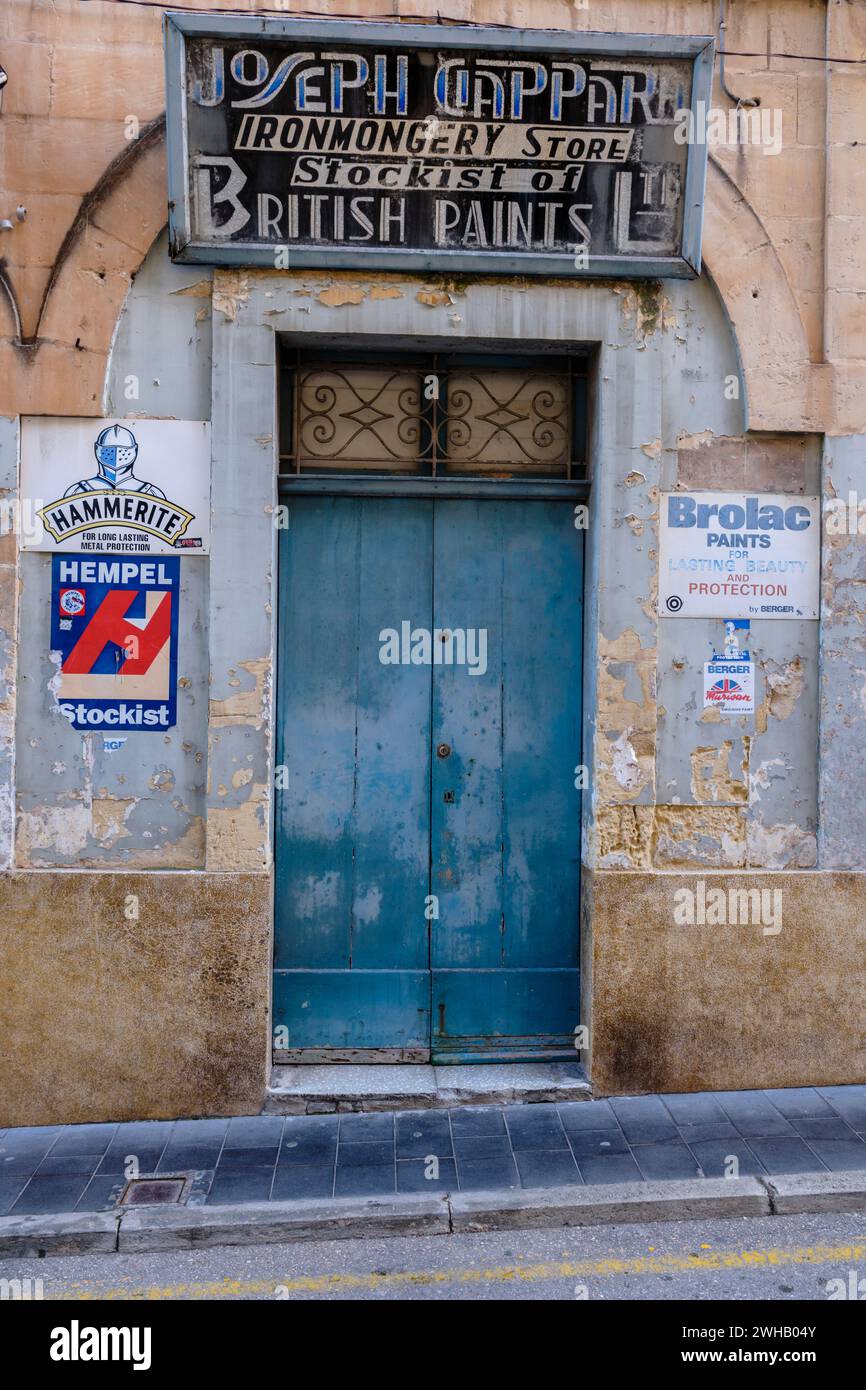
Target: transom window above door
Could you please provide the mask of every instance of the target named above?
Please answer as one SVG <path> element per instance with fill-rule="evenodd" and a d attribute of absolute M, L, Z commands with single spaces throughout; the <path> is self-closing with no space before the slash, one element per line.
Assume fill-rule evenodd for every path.
<path fill-rule="evenodd" d="M 349 474 L 583 481 L 586 477 L 587 362 L 579 357 L 520 358 L 473 354 L 396 354 L 392 357 L 357 353 L 308 353 L 284 347 L 280 356 L 280 475 L 288 481 L 292 476 Z"/>

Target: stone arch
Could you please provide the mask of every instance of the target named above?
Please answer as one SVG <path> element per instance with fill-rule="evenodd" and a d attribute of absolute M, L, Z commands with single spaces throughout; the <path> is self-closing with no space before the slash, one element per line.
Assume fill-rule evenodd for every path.
<path fill-rule="evenodd" d="M 161 115 L 143 129 L 138 139 L 114 159 L 84 200 L 62 243 L 42 299 L 35 331 L 30 337 L 23 336 L 12 283 L 4 284 L 15 329 L 11 352 L 6 353 L 11 379 L 6 386 L 16 414 L 99 415 L 111 344 L 127 292 L 140 265 L 166 221 L 165 118 Z"/>
<path fill-rule="evenodd" d="M 809 429 L 811 380 L 809 346 L 796 299 L 773 242 L 754 209 L 719 162 L 711 154 L 708 165 L 702 258 L 727 314 L 740 358 L 747 398 L 746 428 L 782 431 Z"/>

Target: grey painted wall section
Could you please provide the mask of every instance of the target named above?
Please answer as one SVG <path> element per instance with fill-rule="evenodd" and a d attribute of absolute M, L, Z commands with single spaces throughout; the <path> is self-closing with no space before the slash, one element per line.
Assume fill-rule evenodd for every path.
<path fill-rule="evenodd" d="M 130 733 L 123 748 L 106 753 L 101 734 L 75 732 L 57 708 L 54 690 L 58 669 L 48 649 L 52 557 L 28 552 L 19 556 L 22 613 L 19 673 L 17 776 L 18 820 L 15 861 L 20 866 L 88 865 L 101 868 L 148 867 L 203 868 L 205 863 L 205 800 L 207 771 L 208 559 L 202 556 L 181 556 L 177 726 L 166 732 Z M 169 261 L 165 234 L 153 246 L 136 277 L 117 328 L 106 390 L 106 413 L 122 417 L 147 416 L 210 419 L 210 272 L 175 266 Z M 131 375 L 138 381 L 139 399 L 126 398 L 126 382 Z"/>
<path fill-rule="evenodd" d="M 211 389 L 211 289 L 213 273 L 212 268 L 174 265 L 168 257 L 167 230 L 156 240 L 135 277 L 115 333 L 105 394 L 105 414 L 185 419 L 210 419 Z M 139 396 L 128 394 L 136 388 Z"/>
<path fill-rule="evenodd" d="M 820 821 L 821 865 L 826 868 L 863 868 L 866 860 L 866 798 L 864 794 L 864 725 L 866 714 L 866 519 L 859 519 L 860 532 L 855 535 L 824 535 L 821 641 L 821 703 Z M 826 439 L 823 472 L 823 497 L 847 500 L 850 491 L 862 500 L 866 434 L 852 437 Z"/>
<path fill-rule="evenodd" d="M 215 869 L 269 869 L 271 861 L 272 785 L 272 692 L 275 644 L 276 509 L 277 501 L 276 350 L 275 334 L 265 315 L 268 301 L 251 296 L 229 276 L 222 280 L 226 293 L 215 300 L 212 441 L 212 513 L 217 522 L 213 530 L 209 619 L 210 641 L 210 735 L 207 821 L 207 867 Z"/>

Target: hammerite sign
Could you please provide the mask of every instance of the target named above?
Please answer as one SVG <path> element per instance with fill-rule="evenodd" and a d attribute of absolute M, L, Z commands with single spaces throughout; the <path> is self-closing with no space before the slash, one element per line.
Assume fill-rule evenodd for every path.
<path fill-rule="evenodd" d="M 20 531 L 22 548 L 44 551 L 74 550 L 116 554 L 206 553 L 209 548 L 210 423 L 195 421 L 29 417 L 22 424 Z"/>
<path fill-rule="evenodd" d="M 532 271 L 560 275 L 690 276 L 700 269 L 700 229 L 707 143 L 687 139 L 684 115 L 709 96 L 713 47 L 711 38 L 647 37 L 415 25 L 169 14 L 166 18 L 167 104 L 172 254 L 179 260 L 268 266 L 277 270 L 311 265 Z"/>

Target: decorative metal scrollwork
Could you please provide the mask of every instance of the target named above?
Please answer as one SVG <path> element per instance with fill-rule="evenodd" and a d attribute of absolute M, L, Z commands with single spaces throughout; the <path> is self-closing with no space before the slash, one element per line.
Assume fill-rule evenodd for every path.
<path fill-rule="evenodd" d="M 403 368 L 377 363 L 333 366 L 303 363 L 296 368 L 292 460 L 296 471 L 355 470 L 428 473 L 533 474 L 543 477 L 572 477 L 572 380 L 568 371 L 435 367 L 432 373 L 416 365 Z"/>

